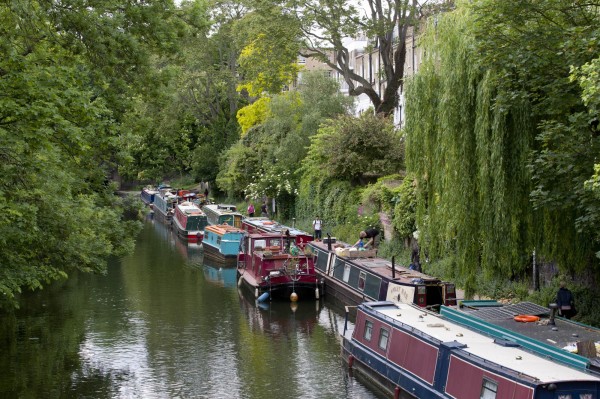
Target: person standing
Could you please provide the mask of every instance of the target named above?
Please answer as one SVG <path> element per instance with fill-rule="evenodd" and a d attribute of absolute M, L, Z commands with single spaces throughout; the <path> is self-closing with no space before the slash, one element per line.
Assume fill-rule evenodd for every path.
<path fill-rule="evenodd" d="M 269 217 L 268 207 L 266 202 L 263 202 L 262 206 L 261 207 L 261 216 L 264 217 Z"/>
<path fill-rule="evenodd" d="M 574 297 L 571 291 L 567 289 L 564 281 L 562 281 L 559 288 L 556 299 L 556 303 L 558 307 L 559 315 L 560 315 L 568 319 L 570 319 L 577 314 L 575 307 L 574 301 Z"/>
<path fill-rule="evenodd" d="M 251 203 L 249 203 L 247 210 L 247 212 L 249 217 L 254 217 L 255 209 L 253 204 Z"/>
<path fill-rule="evenodd" d="M 313 220 L 314 238 L 316 241 L 320 241 L 322 237 L 322 221 L 319 217 L 317 214 L 315 220 Z"/>

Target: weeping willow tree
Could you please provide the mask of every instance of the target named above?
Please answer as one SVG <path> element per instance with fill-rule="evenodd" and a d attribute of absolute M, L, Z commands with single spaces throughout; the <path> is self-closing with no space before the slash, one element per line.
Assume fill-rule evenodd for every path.
<path fill-rule="evenodd" d="M 419 227 L 421 246 L 431 258 L 450 257 L 455 279 L 465 282 L 467 296 L 472 294 L 481 278 L 485 279 L 510 278 L 522 273 L 528 265 L 528 259 L 535 245 L 537 215 L 529 203 L 530 181 L 527 162 L 534 132 L 527 102 L 515 100 L 502 91 L 498 77 L 477 62 L 472 38 L 465 34 L 470 17 L 463 9 L 445 15 L 428 28 L 423 44 L 426 49 L 426 57 L 419 72 L 407 86 L 407 168 L 417 176 L 417 223 Z"/>

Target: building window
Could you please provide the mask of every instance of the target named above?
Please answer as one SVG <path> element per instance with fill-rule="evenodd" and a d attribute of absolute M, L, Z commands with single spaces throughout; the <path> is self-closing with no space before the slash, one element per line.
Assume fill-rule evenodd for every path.
<path fill-rule="evenodd" d="M 299 56 L 298 59 L 298 64 L 306 64 L 306 58 L 302 56 Z"/>
<path fill-rule="evenodd" d="M 380 349 L 382 350 L 386 350 L 387 348 L 388 343 L 389 339 L 389 332 L 387 329 L 381 328 L 380 331 L 379 340 L 378 344 Z"/>
<path fill-rule="evenodd" d="M 368 320 L 365 322 L 364 337 L 366 341 L 370 341 L 372 336 L 373 323 L 370 321 Z"/>
<path fill-rule="evenodd" d="M 484 377 L 483 380 L 480 399 L 494 399 L 496 398 L 498 385 L 497 382 L 495 382 Z"/>

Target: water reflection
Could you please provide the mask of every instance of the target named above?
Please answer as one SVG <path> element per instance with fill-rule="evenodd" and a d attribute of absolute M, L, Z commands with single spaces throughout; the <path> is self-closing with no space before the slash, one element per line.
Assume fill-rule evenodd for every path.
<path fill-rule="evenodd" d="M 141 234 L 134 255 L 111 262 L 106 276 L 82 275 L 29 296 L 20 311 L 0 319 L 0 397 L 21 398 L 249 398 L 376 398 L 376 394 L 348 374 L 340 359 L 339 331 L 343 316 L 323 301 L 306 301 L 293 305 L 288 302 L 275 302 L 257 305 L 254 299 L 239 293 L 237 285 L 226 269 L 203 263 L 201 247 L 185 245 L 165 225 L 150 220 Z"/>
<path fill-rule="evenodd" d="M 204 271 L 204 275 L 207 281 L 218 285 L 222 287 L 232 288 L 237 286 L 237 270 L 235 266 L 228 265 L 228 266 L 221 265 L 212 260 L 208 258 L 204 258 L 202 267 Z"/>

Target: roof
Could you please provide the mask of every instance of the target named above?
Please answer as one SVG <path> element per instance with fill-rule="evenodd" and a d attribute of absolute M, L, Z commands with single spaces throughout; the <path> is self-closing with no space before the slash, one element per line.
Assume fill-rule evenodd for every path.
<path fill-rule="evenodd" d="M 467 345 L 462 350 L 468 353 L 544 382 L 554 382 L 568 380 L 587 380 L 600 381 L 600 378 L 591 373 L 578 370 L 535 354 L 519 346 L 504 346 L 496 343 L 493 337 L 473 330 L 439 315 L 408 304 L 394 304 L 388 303 L 389 306 L 384 306 L 375 310 L 390 319 L 403 324 L 440 342 L 456 342 Z M 367 307 L 377 303 L 364 303 Z"/>

